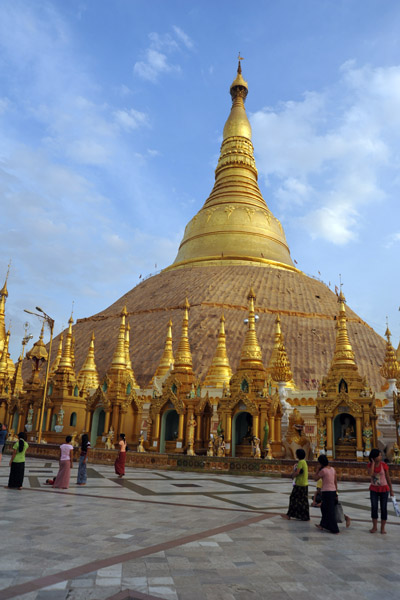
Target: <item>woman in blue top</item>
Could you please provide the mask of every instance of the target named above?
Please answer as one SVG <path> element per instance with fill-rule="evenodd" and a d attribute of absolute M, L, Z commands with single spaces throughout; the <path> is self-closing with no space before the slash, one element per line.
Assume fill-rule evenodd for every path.
<path fill-rule="evenodd" d="M 298 462 L 292 473 L 292 478 L 294 479 L 292 492 L 291 492 L 288 511 L 286 515 L 282 515 L 283 518 L 288 519 L 294 518 L 304 521 L 310 521 L 308 497 L 308 466 L 305 457 L 305 452 L 302 448 L 296 449 L 296 455 Z"/>
<path fill-rule="evenodd" d="M 23 484 L 25 464 L 25 457 L 26 451 L 29 447 L 26 441 L 26 433 L 21 431 L 18 435 L 19 441 L 14 444 L 13 449 L 13 453 L 10 460 L 10 465 L 11 469 L 7 488 L 22 489 L 22 484 Z"/>

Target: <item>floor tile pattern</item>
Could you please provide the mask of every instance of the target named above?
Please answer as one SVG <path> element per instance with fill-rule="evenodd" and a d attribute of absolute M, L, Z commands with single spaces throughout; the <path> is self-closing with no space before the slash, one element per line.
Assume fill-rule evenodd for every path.
<path fill-rule="evenodd" d="M 345 511 L 353 519 L 350 529 L 342 528 L 339 537 L 319 532 L 314 526 L 319 520 L 319 509 L 311 509 L 312 520 L 307 523 L 283 520 L 279 513 L 286 512 L 291 486 L 289 480 L 260 476 L 242 476 L 135 470 L 129 469 L 124 479 L 118 479 L 110 466 L 94 465 L 88 469 L 88 484 L 84 487 L 75 486 L 76 467 L 72 475 L 70 490 L 54 490 L 45 485 L 45 480 L 57 472 L 58 463 L 29 458 L 23 491 L 7 490 L 8 464 L 4 459 L 0 467 L 0 527 L 3 549 L 0 555 L 0 599 L 17 598 L 24 600 L 151 600 L 157 598 L 168 600 L 250 600 L 254 598 L 310 600 L 321 598 L 328 600 L 376 599 L 378 595 L 388 600 L 399 599 L 400 580 L 397 557 L 400 524 L 391 507 L 386 535 L 370 534 L 369 494 L 365 483 L 340 483 L 340 495 Z M 314 483 L 309 485 L 310 498 L 314 490 Z"/>

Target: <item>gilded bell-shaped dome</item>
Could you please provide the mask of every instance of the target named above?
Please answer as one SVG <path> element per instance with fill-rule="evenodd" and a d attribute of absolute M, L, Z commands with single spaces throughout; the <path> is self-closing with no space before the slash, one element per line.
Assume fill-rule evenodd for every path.
<path fill-rule="evenodd" d="M 260 191 L 257 181 L 258 177 L 251 138 L 251 127 L 246 113 L 244 104 L 248 91 L 248 86 L 242 75 L 241 65 L 239 60 L 237 75 L 230 88 L 232 100 L 232 108 L 223 130 L 223 139 L 219 159 L 215 173 L 215 182 L 212 192 L 202 208 L 187 225 L 176 259 L 168 269 L 173 269 L 188 265 L 245 264 L 251 263 L 294 269 L 289 250 L 281 223 L 270 211 Z"/>

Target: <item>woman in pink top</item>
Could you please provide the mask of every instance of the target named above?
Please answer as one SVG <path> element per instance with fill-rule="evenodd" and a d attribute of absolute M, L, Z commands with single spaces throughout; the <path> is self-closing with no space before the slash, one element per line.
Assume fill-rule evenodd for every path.
<path fill-rule="evenodd" d="M 335 469 L 329 465 L 328 459 L 325 454 L 318 457 L 318 465 L 315 473 L 313 477 L 315 480 L 322 479 L 322 487 L 321 491 L 322 499 L 322 503 L 321 507 L 322 517 L 319 525 L 315 526 L 321 530 L 325 529 L 335 534 L 339 534 L 339 530 L 335 515 L 335 505 L 337 501 L 337 479 Z"/>
<path fill-rule="evenodd" d="M 374 534 L 377 530 L 378 518 L 378 502 L 380 502 L 381 514 L 381 534 L 386 534 L 385 528 L 387 519 L 387 505 L 389 493 L 393 497 L 393 492 L 388 465 L 382 461 L 382 453 L 374 447 L 369 454 L 368 473 L 371 478 L 371 483 L 369 488 L 370 492 L 371 510 L 371 515 L 373 526 L 370 532 Z"/>
<path fill-rule="evenodd" d="M 68 489 L 69 485 L 70 477 L 70 472 L 73 465 L 73 447 L 70 443 L 72 439 L 70 435 L 66 437 L 66 442 L 60 446 L 60 453 L 59 470 L 55 480 L 54 479 L 53 487 L 56 488 Z"/>

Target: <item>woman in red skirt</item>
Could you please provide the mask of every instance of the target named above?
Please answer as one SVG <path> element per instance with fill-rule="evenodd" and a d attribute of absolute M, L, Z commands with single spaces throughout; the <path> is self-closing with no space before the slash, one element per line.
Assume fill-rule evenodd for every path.
<path fill-rule="evenodd" d="M 120 436 L 119 445 L 119 453 L 117 458 L 115 462 L 115 472 L 121 479 L 125 474 L 125 470 L 126 452 L 127 444 L 125 438 L 125 434 L 121 432 Z"/>

